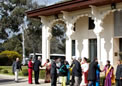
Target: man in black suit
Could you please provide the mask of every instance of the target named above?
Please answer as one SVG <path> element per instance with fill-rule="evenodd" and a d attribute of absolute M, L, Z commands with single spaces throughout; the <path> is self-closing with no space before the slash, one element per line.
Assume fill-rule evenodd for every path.
<path fill-rule="evenodd" d="M 59 67 L 56 66 L 56 62 L 59 62 L 59 59 L 54 58 L 56 59 L 52 60 L 51 67 L 51 86 L 56 86 L 57 78 L 57 68 Z"/>
<path fill-rule="evenodd" d="M 118 60 L 118 63 L 116 73 L 116 86 L 122 86 L 122 65 L 120 60 Z"/>
<path fill-rule="evenodd" d="M 97 86 L 95 85 L 96 79 L 96 70 L 99 69 L 97 70 L 101 71 L 99 67 L 98 69 L 98 65 L 97 67 L 98 63 L 97 58 L 96 58 L 90 63 L 89 67 L 88 76 L 88 78 L 87 78 L 89 82 L 88 86 Z"/>
<path fill-rule="evenodd" d="M 38 57 L 38 60 L 35 61 L 34 64 L 33 68 L 34 70 L 35 84 L 39 84 L 38 80 L 39 78 L 39 72 L 41 65 L 41 57 Z"/>
<path fill-rule="evenodd" d="M 75 59 L 77 58 L 75 57 L 73 57 L 73 67 L 72 72 L 74 80 L 73 83 L 74 85 L 72 86 L 80 86 L 82 74 L 81 66 L 79 61 Z"/>

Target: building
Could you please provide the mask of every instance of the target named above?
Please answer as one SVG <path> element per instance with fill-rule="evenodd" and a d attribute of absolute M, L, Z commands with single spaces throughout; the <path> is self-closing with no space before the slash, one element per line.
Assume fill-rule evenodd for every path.
<path fill-rule="evenodd" d="M 95 58 L 93 57 L 97 57 L 101 65 L 105 65 L 106 64 L 106 60 L 110 60 L 112 65 L 116 65 L 118 59 L 122 58 L 121 54 L 122 50 L 122 0 L 71 0 L 73 1 L 68 1 L 66 2 L 53 5 L 38 9 L 33 10 L 26 12 L 29 17 L 36 18 L 40 18 L 41 20 L 39 21 L 43 23 L 42 32 L 42 57 L 47 57 L 42 59 L 44 63 L 46 60 L 46 58 L 49 58 L 50 52 L 50 47 L 51 31 L 54 24 L 62 22 L 66 25 L 67 30 L 66 31 L 66 58 L 70 63 L 72 55 L 74 55 L 77 57 L 86 57 L 91 59 L 92 60 Z"/>

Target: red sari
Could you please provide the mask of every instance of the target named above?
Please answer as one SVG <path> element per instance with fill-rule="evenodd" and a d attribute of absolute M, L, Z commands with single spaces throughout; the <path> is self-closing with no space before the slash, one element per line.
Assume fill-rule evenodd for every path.
<path fill-rule="evenodd" d="M 28 83 L 31 84 L 32 84 L 32 72 L 33 66 L 32 61 L 29 61 L 28 66 Z"/>
<path fill-rule="evenodd" d="M 50 74 L 51 64 L 49 63 L 45 63 L 44 66 L 46 66 L 46 72 L 45 77 L 46 75 L 45 79 L 45 83 L 50 83 Z"/>

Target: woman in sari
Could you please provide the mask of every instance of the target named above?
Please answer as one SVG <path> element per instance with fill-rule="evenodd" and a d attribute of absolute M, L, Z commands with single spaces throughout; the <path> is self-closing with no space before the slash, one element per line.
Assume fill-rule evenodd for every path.
<path fill-rule="evenodd" d="M 87 58 L 85 56 L 83 59 L 83 63 L 81 65 L 82 71 L 82 76 L 83 74 L 82 78 L 82 81 L 80 85 L 81 86 L 87 86 L 88 84 L 88 79 L 87 81 L 88 74 L 89 64 L 87 62 Z"/>
<path fill-rule="evenodd" d="M 28 63 L 28 83 L 31 84 L 32 84 L 32 72 L 33 68 L 32 59 L 31 57 Z"/>
<path fill-rule="evenodd" d="M 115 81 L 111 79 L 115 79 L 112 77 L 114 76 L 113 73 L 114 69 L 111 65 L 109 60 L 107 60 L 107 63 L 104 68 L 103 71 L 105 71 L 105 77 L 104 86 L 112 86 L 112 83 L 115 83 L 111 81 Z"/>
<path fill-rule="evenodd" d="M 45 79 L 45 83 L 50 83 L 50 73 L 51 65 L 49 59 L 47 59 L 45 64 L 44 63 L 43 68 L 45 65 L 46 68 L 46 74 L 44 75 L 46 75 Z"/>

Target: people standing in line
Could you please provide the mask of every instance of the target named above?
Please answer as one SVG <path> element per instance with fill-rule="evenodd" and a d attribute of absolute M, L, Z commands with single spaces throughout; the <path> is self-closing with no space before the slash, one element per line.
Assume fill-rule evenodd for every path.
<path fill-rule="evenodd" d="M 81 86 L 87 86 L 88 84 L 88 79 L 87 81 L 88 74 L 89 64 L 87 62 L 87 58 L 85 57 L 84 56 L 83 61 L 81 64 L 82 72 L 82 81 L 80 85 Z"/>
<path fill-rule="evenodd" d="M 108 61 L 107 59 L 107 63 L 104 68 L 103 71 L 105 71 L 105 77 L 104 86 L 112 86 L 112 81 L 113 73 L 114 69 L 110 63 L 109 59 Z"/>
<path fill-rule="evenodd" d="M 61 63 L 61 67 L 59 69 L 59 74 L 61 78 L 61 86 L 66 86 L 67 77 L 67 73 L 68 69 L 67 68 L 64 60 L 62 60 Z"/>
<path fill-rule="evenodd" d="M 45 65 L 44 63 L 43 67 L 46 66 L 46 70 L 45 77 L 46 75 L 45 79 L 45 83 L 50 83 L 50 78 L 51 80 L 50 75 L 51 65 L 49 59 L 47 59 Z"/>
<path fill-rule="evenodd" d="M 39 78 L 39 71 L 41 66 L 42 68 L 41 63 L 41 57 L 38 57 L 38 60 L 35 60 L 33 67 L 34 71 L 35 83 L 35 84 L 39 84 L 39 80 L 38 82 Z"/>
<path fill-rule="evenodd" d="M 73 66 L 72 73 L 74 77 L 74 86 L 80 86 L 82 74 L 81 66 L 79 61 L 75 59 L 77 58 L 75 57 L 73 62 Z"/>
<path fill-rule="evenodd" d="M 32 74 L 33 68 L 32 57 L 31 57 L 28 63 L 28 83 L 31 84 L 32 84 Z"/>
<path fill-rule="evenodd" d="M 15 62 L 13 62 L 12 66 L 12 70 L 15 75 L 15 82 L 18 82 L 18 75 L 20 74 L 18 74 L 21 69 L 22 71 L 20 60 L 19 62 L 19 57 L 18 59 L 17 57 Z"/>
<path fill-rule="evenodd" d="M 120 60 L 118 60 L 118 63 L 116 73 L 116 86 L 122 86 L 122 65 Z"/>
<path fill-rule="evenodd" d="M 96 70 L 99 69 L 97 70 L 102 71 L 98 68 L 97 64 L 98 66 L 98 62 L 96 57 L 89 65 L 88 75 L 87 80 L 89 81 L 88 86 L 95 86 L 96 85 L 95 81 L 96 83 Z"/>
<path fill-rule="evenodd" d="M 51 86 L 56 86 L 57 78 L 57 69 L 56 62 L 59 62 L 59 59 L 56 59 L 56 58 L 52 60 L 51 65 Z"/>

